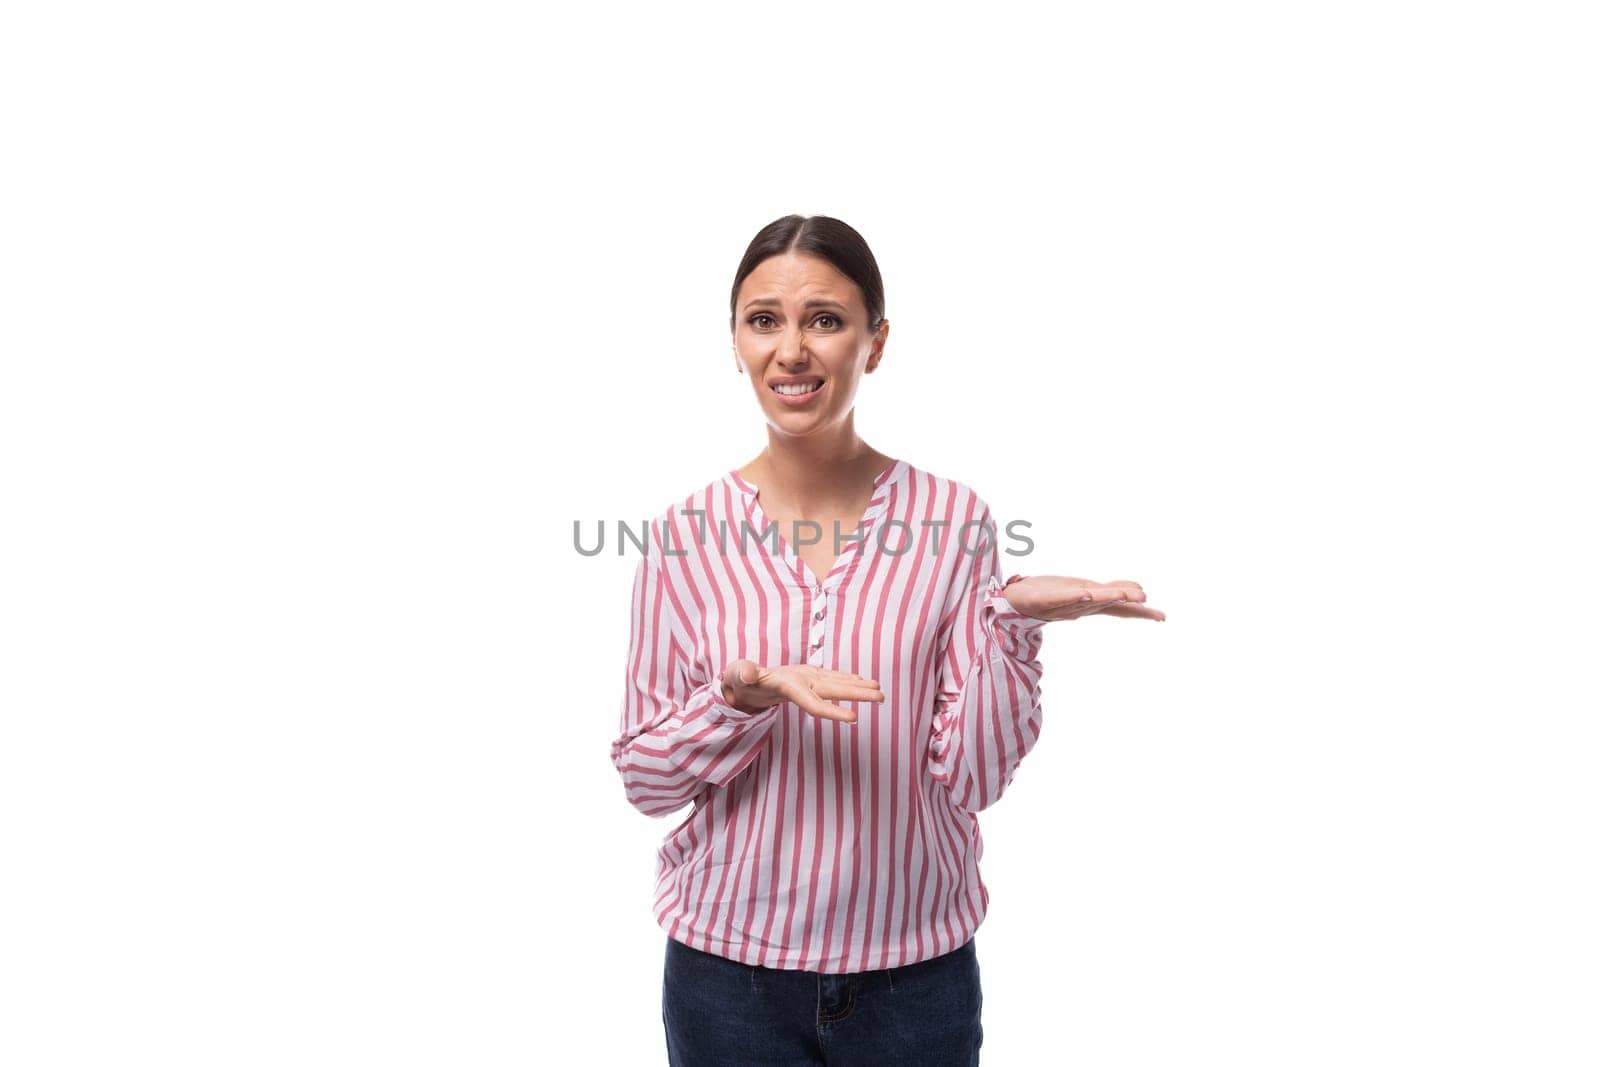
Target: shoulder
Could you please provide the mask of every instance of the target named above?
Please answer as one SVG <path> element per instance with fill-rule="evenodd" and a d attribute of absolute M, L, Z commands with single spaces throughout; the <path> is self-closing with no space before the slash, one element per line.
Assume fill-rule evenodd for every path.
<path fill-rule="evenodd" d="M 906 462 L 907 472 L 904 480 L 917 497 L 925 502 L 925 511 L 937 514 L 955 523 L 984 521 L 990 519 L 990 509 L 987 501 L 969 483 L 949 475 L 924 469 Z"/>
<path fill-rule="evenodd" d="M 644 555 L 646 563 L 654 565 L 666 560 L 680 559 L 697 546 L 715 539 L 719 524 L 736 523 L 742 509 L 742 499 L 739 485 L 728 473 L 724 473 L 660 507 L 644 521 L 633 524 L 640 530 L 639 539 L 645 542 Z"/>

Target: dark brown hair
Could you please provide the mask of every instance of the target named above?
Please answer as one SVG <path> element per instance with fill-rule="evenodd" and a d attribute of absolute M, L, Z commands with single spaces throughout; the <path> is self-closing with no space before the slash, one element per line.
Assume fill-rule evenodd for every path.
<path fill-rule="evenodd" d="M 881 275 L 871 250 L 858 232 L 841 220 L 826 216 L 805 216 L 790 214 L 767 224 L 752 239 L 737 270 L 730 297 L 730 330 L 734 329 L 737 313 L 737 298 L 741 284 L 758 265 L 770 257 L 790 252 L 812 255 L 824 259 L 857 285 L 863 296 L 870 331 L 876 331 L 883 321 L 884 297 Z"/>

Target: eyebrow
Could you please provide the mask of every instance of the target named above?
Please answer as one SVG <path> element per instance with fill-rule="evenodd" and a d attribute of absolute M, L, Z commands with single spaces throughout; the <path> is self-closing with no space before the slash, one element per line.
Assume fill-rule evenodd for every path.
<path fill-rule="evenodd" d="M 845 311 L 845 305 L 835 300 L 823 298 L 812 298 L 803 306 L 807 308 L 818 307 L 830 307 Z M 758 306 L 779 306 L 779 301 L 769 297 L 764 297 L 747 302 L 745 306 L 746 311 Z"/>

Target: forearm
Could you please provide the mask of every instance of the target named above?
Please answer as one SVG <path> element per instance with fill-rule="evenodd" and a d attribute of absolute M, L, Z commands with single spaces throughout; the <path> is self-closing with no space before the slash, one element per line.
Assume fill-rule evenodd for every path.
<path fill-rule="evenodd" d="M 1020 765 L 1036 743 L 1042 729 L 1042 665 L 1039 654 L 1044 623 L 1011 610 L 1004 600 L 995 598 L 985 604 L 981 641 L 954 696 L 939 700 L 928 750 L 928 771 L 933 778 L 948 787 L 956 804 L 970 811 L 980 811 L 996 802 L 1009 786 Z"/>
<path fill-rule="evenodd" d="M 653 723 L 632 725 L 611 744 L 611 759 L 623 782 L 629 803 L 647 814 L 658 816 L 679 809 L 707 787 L 725 785 L 755 760 L 777 717 L 765 712 L 744 710 L 726 700 L 721 678 L 693 690 L 681 706 L 674 706 Z"/>

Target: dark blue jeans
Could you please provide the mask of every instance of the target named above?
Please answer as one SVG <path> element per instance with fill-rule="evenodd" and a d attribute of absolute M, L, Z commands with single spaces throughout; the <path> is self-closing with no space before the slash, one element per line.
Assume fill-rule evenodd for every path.
<path fill-rule="evenodd" d="M 787 1067 L 791 1065 L 961 1067 L 979 1064 L 982 993 L 974 938 L 947 954 L 905 966 L 849 974 L 777 969 L 744 964 L 693 948 L 667 937 L 662 1007 L 670 1067 Z"/>

